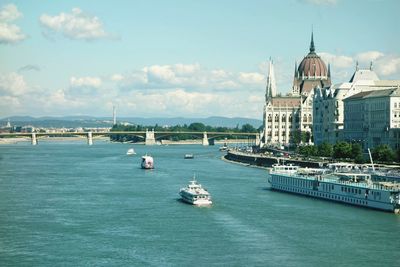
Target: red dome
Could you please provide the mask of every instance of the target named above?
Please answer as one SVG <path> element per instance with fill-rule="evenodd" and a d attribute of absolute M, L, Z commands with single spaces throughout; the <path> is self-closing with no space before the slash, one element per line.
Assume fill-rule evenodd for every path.
<path fill-rule="evenodd" d="M 321 58 L 314 52 L 310 52 L 301 62 L 298 68 L 298 72 L 301 77 L 304 73 L 304 76 L 327 76 L 327 68 L 325 64 Z"/>
<path fill-rule="evenodd" d="M 315 48 L 313 38 L 313 32 L 311 36 L 310 50 L 309 54 L 302 60 L 298 68 L 298 72 L 299 76 L 303 76 L 303 75 L 308 77 L 311 76 L 311 77 L 316 76 L 327 76 L 328 74 L 327 68 L 325 64 L 321 58 L 315 53 Z"/>

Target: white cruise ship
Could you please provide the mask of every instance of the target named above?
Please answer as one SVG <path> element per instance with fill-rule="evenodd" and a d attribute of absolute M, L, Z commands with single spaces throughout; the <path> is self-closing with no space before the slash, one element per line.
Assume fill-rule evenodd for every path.
<path fill-rule="evenodd" d="M 208 191 L 201 186 L 201 184 L 197 183 L 197 182 L 194 176 L 193 179 L 190 183 L 186 188 L 181 188 L 179 195 L 181 196 L 182 200 L 188 203 L 195 205 L 210 205 L 212 204 L 211 197 Z"/>
<path fill-rule="evenodd" d="M 341 173 L 320 169 L 300 169 L 299 167 L 291 165 L 274 165 L 270 171 L 268 180 L 271 185 L 271 189 L 281 191 L 309 196 L 359 206 L 381 210 L 397 213 L 400 213 L 400 183 L 392 182 L 388 182 L 372 181 L 370 174 L 362 173 Z"/>

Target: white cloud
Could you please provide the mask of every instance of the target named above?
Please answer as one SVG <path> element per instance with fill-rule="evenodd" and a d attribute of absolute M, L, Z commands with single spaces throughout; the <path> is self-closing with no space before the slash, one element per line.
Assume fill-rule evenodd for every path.
<path fill-rule="evenodd" d="M 369 69 L 371 61 L 373 64 L 373 69 L 378 75 L 382 79 L 399 79 L 400 75 L 400 55 L 387 55 L 382 52 L 378 51 L 364 51 L 351 56 L 347 55 L 338 55 L 327 53 L 318 53 L 326 63 L 331 63 L 332 75 L 333 80 L 337 82 L 342 82 L 350 79 L 355 70 L 356 62 L 359 62 L 359 69 Z"/>
<path fill-rule="evenodd" d="M 240 72 L 239 75 L 239 81 L 246 84 L 249 83 L 257 84 L 261 84 L 265 82 L 265 76 L 259 73 L 250 73 Z"/>
<path fill-rule="evenodd" d="M 9 22 L 13 21 L 23 16 L 24 15 L 20 12 L 18 10 L 17 6 L 13 4 L 9 4 L 4 6 L 3 6 L 1 10 L 0 11 L 0 21 Z"/>
<path fill-rule="evenodd" d="M 70 78 L 70 85 L 73 87 L 91 87 L 98 88 L 102 85 L 102 81 L 100 78 L 96 77 L 82 77 L 78 78 L 73 76 L 73 77 Z"/>
<path fill-rule="evenodd" d="M 121 81 L 124 79 L 124 76 L 120 74 L 114 74 L 109 78 L 113 81 L 118 81 L 116 82 Z"/>
<path fill-rule="evenodd" d="M 91 97 L 95 96 L 97 97 L 103 90 L 102 85 L 102 81 L 100 78 L 96 77 L 71 77 L 70 80 L 70 85 L 65 91 L 65 96 L 68 98 L 75 99 Z"/>
<path fill-rule="evenodd" d="M 91 16 L 84 13 L 81 9 L 77 8 L 73 8 L 71 13 L 61 13 L 55 16 L 51 16 L 46 14 L 40 15 L 40 24 L 48 30 L 58 32 L 62 34 L 66 37 L 71 39 L 84 40 L 92 40 L 104 38 L 109 37 L 109 34 L 103 29 L 103 25 L 99 18 L 95 16 Z"/>
<path fill-rule="evenodd" d="M 147 66 L 138 71 L 128 74 L 116 74 L 111 76 L 111 80 L 117 82 L 120 87 L 125 90 L 148 89 L 160 89 L 183 88 L 190 91 L 208 91 L 216 89 L 221 90 L 238 90 L 242 89 L 247 91 L 250 89 L 258 89 L 263 87 L 265 76 L 257 72 L 245 72 L 233 73 L 221 69 L 211 70 L 207 70 L 196 64 L 155 65 Z"/>
<path fill-rule="evenodd" d="M 13 96 L 18 96 L 23 94 L 27 92 L 28 87 L 25 81 L 23 76 L 16 73 L 11 73 L 4 75 L 0 75 L 0 95 Z"/>
<path fill-rule="evenodd" d="M 325 52 L 320 52 L 322 53 L 318 53 L 327 65 L 329 63 L 337 68 L 346 68 L 350 67 L 354 65 L 354 61 L 352 57 L 347 56 L 343 55 L 336 55 Z"/>
<path fill-rule="evenodd" d="M 374 64 L 376 70 L 378 74 L 385 76 L 387 76 L 395 74 L 397 75 L 397 79 L 400 79 L 400 57 L 398 56 L 386 56 L 382 58 L 377 60 Z"/>
<path fill-rule="evenodd" d="M 380 58 L 384 56 L 385 55 L 381 52 L 377 51 L 369 51 L 361 53 L 360 53 L 355 56 L 357 60 L 361 63 L 365 63 L 369 64 L 371 61 L 375 61 Z"/>
<path fill-rule="evenodd" d="M 12 44 L 17 43 L 25 39 L 26 37 L 22 32 L 20 28 L 16 25 L 10 23 L 22 17 L 22 13 L 19 12 L 17 7 L 13 4 L 9 4 L 2 7 L 0 11 L 0 43 L 8 44 Z"/>

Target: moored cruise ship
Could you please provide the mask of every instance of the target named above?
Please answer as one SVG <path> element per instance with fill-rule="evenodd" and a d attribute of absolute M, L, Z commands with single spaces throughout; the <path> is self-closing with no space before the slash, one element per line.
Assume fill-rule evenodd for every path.
<path fill-rule="evenodd" d="M 279 165 L 275 164 L 270 171 L 268 180 L 271 185 L 271 189 L 275 190 L 304 195 L 312 197 L 325 199 L 338 202 L 397 213 L 400 213 L 400 183 L 388 182 L 372 181 L 370 174 L 362 173 L 353 173 L 349 172 L 341 173 L 320 169 L 301 169 L 297 166 L 289 165 Z"/>
<path fill-rule="evenodd" d="M 201 186 L 201 184 L 197 183 L 197 182 L 194 176 L 193 179 L 190 183 L 186 188 L 181 188 L 179 195 L 181 196 L 182 200 L 191 204 L 196 205 L 210 205 L 212 204 L 211 197 L 208 191 Z"/>

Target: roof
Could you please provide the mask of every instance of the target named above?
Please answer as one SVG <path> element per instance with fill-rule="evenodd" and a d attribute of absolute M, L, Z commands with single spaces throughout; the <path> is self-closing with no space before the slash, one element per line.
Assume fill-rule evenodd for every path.
<path fill-rule="evenodd" d="M 344 99 L 344 101 L 351 100 L 364 99 L 369 98 L 388 97 L 395 96 L 400 97 L 400 88 L 398 87 L 394 88 L 380 90 L 366 91 L 361 92 Z"/>
<path fill-rule="evenodd" d="M 368 69 L 358 69 L 360 70 L 356 70 L 352 76 L 349 82 L 352 83 L 362 80 L 375 81 L 379 80 L 379 78 L 376 73 L 372 70 Z"/>
<path fill-rule="evenodd" d="M 272 98 L 272 105 L 275 106 L 290 106 L 299 107 L 301 104 L 301 97 L 299 96 L 288 96 L 284 97 L 276 97 Z"/>

